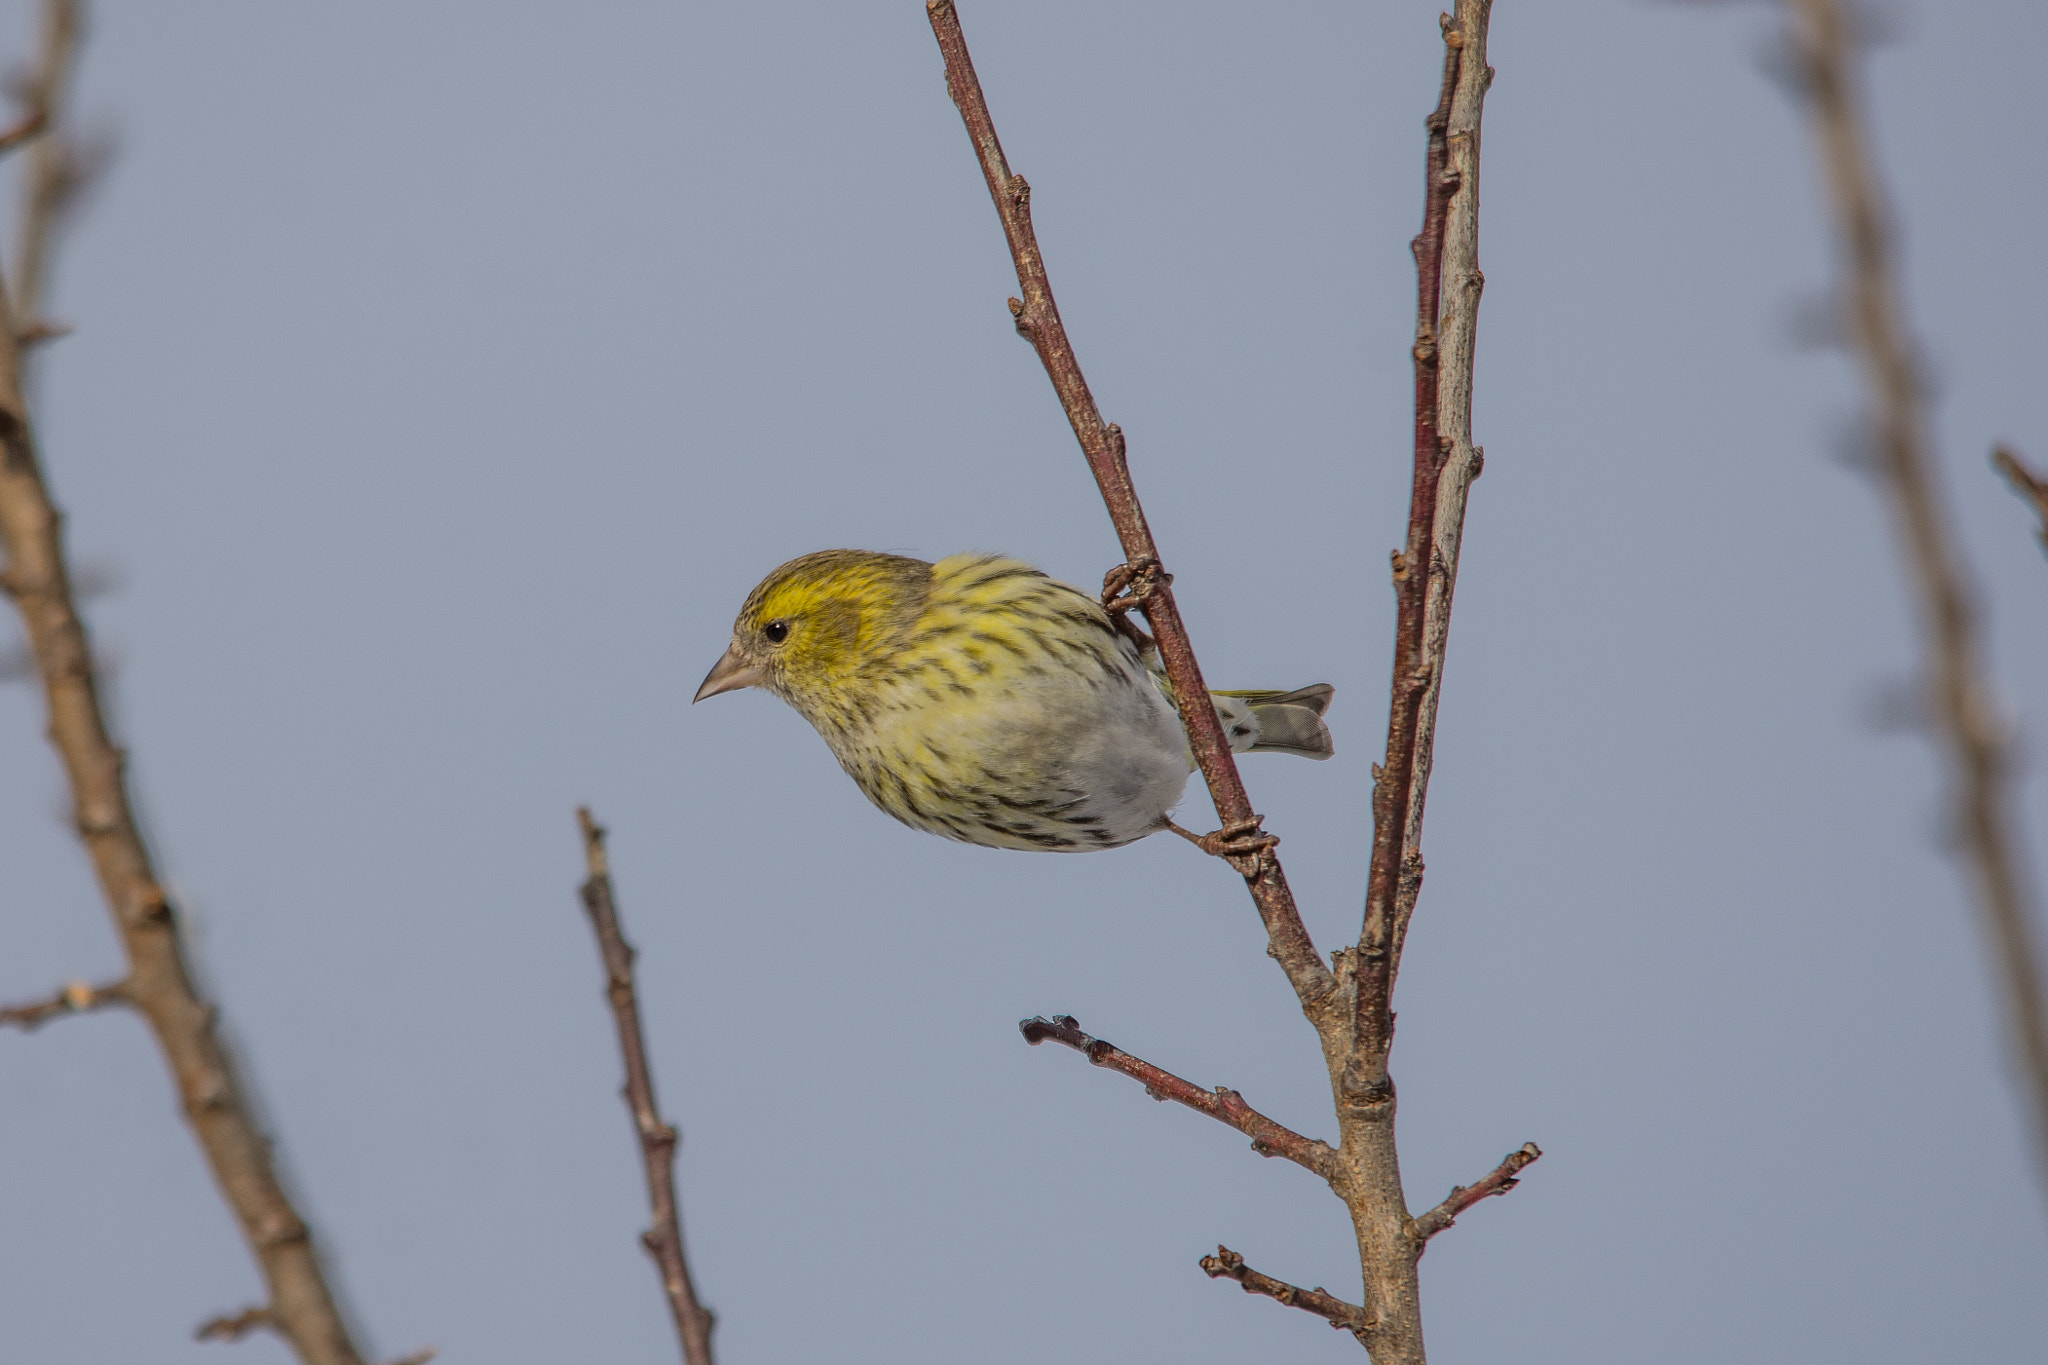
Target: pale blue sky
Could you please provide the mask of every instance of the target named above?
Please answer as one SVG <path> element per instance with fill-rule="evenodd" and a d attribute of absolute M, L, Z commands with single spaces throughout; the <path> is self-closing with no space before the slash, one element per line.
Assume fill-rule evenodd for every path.
<path fill-rule="evenodd" d="M 80 109 L 119 133 L 120 158 L 61 262 L 38 415 L 76 557 L 122 575 L 91 612 L 155 844 L 340 1283 L 384 1358 L 437 1342 L 448 1364 L 671 1360 L 594 950 L 576 900 L 578 801 L 608 822 L 666 1110 L 683 1125 L 686 1227 L 727 1362 L 1358 1361 L 1350 1339 L 1195 1269 L 1219 1240 L 1276 1276 L 1350 1292 L 1356 1266 L 1342 1209 L 1304 1173 L 1014 1030 L 1020 1016 L 1068 1010 L 1100 1035 L 1316 1135 L 1332 1132 L 1322 1067 L 1237 881 L 1175 840 L 1074 858 L 989 852 L 912 834 L 868 807 L 801 720 L 764 696 L 686 706 L 747 588 L 778 561 L 817 547 L 1010 551 L 1087 584 L 1115 546 L 1048 384 L 1003 309 L 1014 279 L 918 3 L 99 5 Z M 1404 1172 L 1419 1206 L 1533 1138 L 1547 1154 L 1516 1193 L 1468 1214 L 1423 1263 L 1429 1339 L 1443 1361 L 2032 1361 L 2048 1336 L 2048 1214 L 2028 1172 L 1973 914 L 1939 845 L 1939 775 L 1925 742 L 1872 730 L 1873 700 L 1911 673 L 1915 647 L 1881 503 L 1830 454 L 1858 391 L 1841 357 L 1792 349 L 1784 319 L 1830 278 L 1805 125 L 1758 68 L 1765 8 L 1501 0 L 1486 128 L 1477 432 L 1489 458 L 1472 503 L 1425 847 L 1430 870 L 1398 998 Z M 1439 53 L 1434 4 L 962 3 L 967 30 L 1086 371 L 1131 460 L 1212 681 L 1238 687 L 1336 683 L 1336 762 L 1244 765 L 1324 949 L 1355 936 L 1392 624 L 1385 560 L 1405 521 L 1412 235 Z M 2001 437 L 2048 461 L 2044 10 L 2014 3 L 1899 7 L 1902 35 L 1872 62 L 1878 142 L 1904 218 L 1910 303 L 1935 376 L 1944 470 L 1991 620 L 1999 685 L 2038 755 L 2048 688 L 2048 564 L 1984 454 Z M 193 1324 L 256 1300 L 257 1282 L 136 1021 L 106 1015 L 0 1037 L 0 1360 L 282 1363 L 278 1344 L 193 1345 Z M 118 950 L 72 837 L 34 691 L 0 689 L 0 999 L 117 972 Z M 0 53 L 28 51 L 32 8 L 0 8 Z M 2040 854 L 2045 792 L 2032 768 L 2023 819 Z"/>

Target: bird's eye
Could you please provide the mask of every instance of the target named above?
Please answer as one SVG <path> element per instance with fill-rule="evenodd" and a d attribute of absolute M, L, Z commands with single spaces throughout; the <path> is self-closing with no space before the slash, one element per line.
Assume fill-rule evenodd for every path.
<path fill-rule="evenodd" d="M 768 623 L 764 628 L 764 634 L 771 643 L 780 644 L 787 638 L 789 631 L 789 623 L 785 620 L 776 620 Z"/>

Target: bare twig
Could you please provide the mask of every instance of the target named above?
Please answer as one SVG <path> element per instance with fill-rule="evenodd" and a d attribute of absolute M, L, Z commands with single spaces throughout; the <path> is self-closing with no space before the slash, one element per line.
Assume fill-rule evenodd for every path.
<path fill-rule="evenodd" d="M 715 1316 L 699 1302 L 685 1256 L 674 1176 L 675 1154 L 681 1138 L 677 1129 L 659 1118 L 635 988 L 634 967 L 635 952 L 625 938 L 615 906 L 604 842 L 605 833 L 584 807 L 577 811 L 589 875 L 580 892 L 598 941 L 607 979 L 606 993 L 615 1017 L 626 1074 L 624 1093 L 640 1144 L 651 1206 L 651 1225 L 641 1242 L 656 1263 L 669 1301 L 686 1365 L 712 1365 L 711 1335 Z"/>
<path fill-rule="evenodd" d="M 13 1026 L 27 1032 L 56 1017 L 130 1003 L 128 983 L 124 980 L 96 987 L 82 980 L 70 983 L 50 997 L 21 1005 L 0 1007 L 0 1027 Z"/>
<path fill-rule="evenodd" d="M 2048 1022 L 2035 930 L 2037 919 L 2011 800 L 2012 759 L 2009 734 L 1987 679 L 1974 595 L 1944 505 L 1917 366 L 1897 282 L 1889 211 L 1868 149 L 1850 27 L 1837 0 L 1791 0 L 1794 46 L 1835 214 L 1851 334 L 1871 391 L 1877 462 L 1918 600 L 1932 713 L 1952 771 L 1955 830 L 1996 957 L 2012 1051 L 2028 1095 L 2038 1172 L 2048 1193 Z"/>
<path fill-rule="evenodd" d="M 1263 1295 L 1324 1318 L 1334 1328 L 1350 1331 L 1363 1343 L 1369 1342 L 1374 1325 L 1365 1309 L 1337 1298 L 1320 1287 L 1305 1290 L 1251 1269 L 1237 1252 L 1219 1244 L 1216 1255 L 1202 1257 L 1198 1265 L 1212 1278 L 1227 1278 L 1237 1281 L 1247 1293 Z"/>
<path fill-rule="evenodd" d="M 1194 756 L 1214 801 L 1224 837 L 1217 845 L 1246 881 L 1269 935 L 1269 951 L 1280 962 L 1306 1012 L 1324 1009 L 1337 983 L 1310 940 L 1271 844 L 1260 838 L 1260 817 L 1254 813 L 1208 693 L 1129 472 L 1125 439 L 1119 428 L 1103 421 L 1065 333 L 1032 225 L 1029 185 L 1007 165 L 951 0 L 927 0 L 928 17 L 944 57 L 949 91 L 967 128 L 1008 241 L 1023 298 L 1009 301 L 1018 332 L 1033 344 L 1060 399 L 1100 489 L 1123 550 L 1131 581 L 1143 586 L 1131 596 L 1146 616 L 1176 696 Z"/>
<path fill-rule="evenodd" d="M 195 1340 L 237 1341 L 260 1329 L 272 1328 L 277 1326 L 269 1309 L 261 1306 L 252 1306 L 235 1314 L 217 1316 L 201 1324 L 194 1332 Z"/>
<path fill-rule="evenodd" d="M 2010 446 L 2000 445 L 1994 448 L 1992 455 L 1994 464 L 2020 496 L 2030 502 L 2042 522 L 2036 533 L 2044 548 L 2044 552 L 2048 552 L 2048 481 L 2032 472 Z"/>
<path fill-rule="evenodd" d="M 1472 1186 L 1455 1186 L 1444 1201 L 1415 1220 L 1415 1236 L 1423 1243 L 1451 1226 L 1459 1215 L 1486 1198 L 1505 1194 L 1517 1185 L 1519 1173 L 1542 1156 L 1541 1150 L 1532 1142 L 1508 1154 L 1491 1173 Z"/>
<path fill-rule="evenodd" d="M 1395 1097 L 1386 1062 L 1392 1035 L 1391 992 L 1422 872 L 1419 839 L 1467 493 L 1482 461 L 1469 429 L 1476 313 L 1482 281 L 1477 262 L 1477 197 L 1480 117 L 1491 72 L 1484 61 L 1491 0 L 1463 0 L 1444 26 L 1444 81 L 1429 127 L 1424 227 L 1417 239 L 1418 301 L 1413 487 L 1408 545 L 1396 558 L 1397 642 L 1387 757 L 1375 794 L 1375 844 L 1365 921 L 1357 951 L 1339 954 L 1332 972 L 1318 956 L 1216 723 L 1165 572 L 1131 482 L 1123 433 L 1101 419 L 1059 317 L 1031 221 L 1029 186 L 1006 163 L 951 0 L 927 0 L 928 14 L 945 60 L 949 91 L 968 130 L 1007 239 L 1023 298 L 1009 301 L 1019 331 L 1035 346 L 1096 478 L 1127 559 L 1105 580 L 1105 603 L 1114 612 L 1138 607 L 1152 627 L 1223 829 L 1195 841 L 1228 859 L 1245 879 L 1266 926 L 1270 945 L 1319 1035 L 1337 1103 L 1340 1138 L 1327 1178 L 1353 1215 L 1366 1301 L 1348 1320 L 1379 1365 L 1418 1365 L 1424 1359 L 1415 1268 L 1423 1243 L 1403 1197 L 1394 1134 Z M 1116 1067 L 1189 1106 L 1234 1123 L 1207 1093 L 1132 1058 Z M 1216 1273 L 1302 1295 L 1299 1290 L 1220 1263 Z M 1076 1027 L 1068 1041 L 1102 1063 L 1106 1057 Z M 1061 1037 L 1057 1020 L 1040 1035 Z"/>
<path fill-rule="evenodd" d="M 1060 1015 L 1048 1020 L 1039 1016 L 1019 1023 L 1025 1040 L 1034 1045 L 1050 1039 L 1084 1054 L 1090 1062 L 1138 1080 L 1155 1099 L 1176 1102 L 1235 1128 L 1252 1139 L 1252 1149 L 1263 1156 L 1281 1156 L 1328 1180 L 1335 1176 L 1337 1152 L 1326 1143 L 1300 1135 L 1252 1109 L 1236 1091 L 1221 1087 L 1208 1091 L 1084 1032 L 1072 1016 Z"/>
<path fill-rule="evenodd" d="M 52 248 L 68 212 L 105 162 L 104 150 L 87 150 L 68 135 L 64 116 L 70 76 L 69 54 L 76 50 L 84 29 L 83 5 L 76 0 L 52 0 L 44 6 L 42 59 L 26 83 L 25 99 L 32 116 L 43 120 L 31 151 L 23 198 L 12 297 L 17 344 L 27 346 L 63 336 L 70 329 L 42 318 Z"/>
<path fill-rule="evenodd" d="M 50 736 L 68 776 L 76 821 L 128 960 L 125 995 L 155 1034 L 179 1091 L 185 1115 L 263 1273 L 269 1298 L 263 1311 L 307 1365 L 362 1365 L 322 1270 L 308 1229 L 283 1187 L 226 1045 L 216 1029 L 216 1010 L 200 997 L 189 972 L 175 914 L 137 826 L 126 783 L 126 754 L 112 742 L 99 698 L 92 651 L 77 606 L 61 539 L 61 518 L 44 481 L 23 388 L 17 314 L 0 286 L 0 539 L 7 555 L 0 585 L 17 605 L 47 700 Z M 43 61 L 32 86 L 47 109 L 59 109 L 77 32 L 77 6 L 53 0 L 46 9 Z M 23 285 L 30 297 L 40 297 L 40 267 L 24 266 Z M 30 221 L 23 236 L 47 240 L 48 222 Z"/>

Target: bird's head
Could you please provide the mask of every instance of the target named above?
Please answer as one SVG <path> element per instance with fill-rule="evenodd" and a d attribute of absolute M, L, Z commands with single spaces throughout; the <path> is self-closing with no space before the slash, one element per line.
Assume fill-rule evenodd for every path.
<path fill-rule="evenodd" d="M 774 569 L 749 595 L 734 624 L 732 643 L 698 689 L 693 701 L 746 687 L 760 687 L 782 697 L 816 724 L 851 708 L 861 687 L 902 647 L 930 592 L 931 564 L 907 557 L 854 550 L 827 550 L 803 556 Z"/>

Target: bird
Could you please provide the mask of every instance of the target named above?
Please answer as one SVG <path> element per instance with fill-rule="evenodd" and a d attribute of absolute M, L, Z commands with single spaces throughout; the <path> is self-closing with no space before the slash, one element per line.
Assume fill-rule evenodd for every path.
<path fill-rule="evenodd" d="M 1157 652 L 1135 628 L 1121 628 L 1098 599 L 1015 558 L 991 553 L 958 554 L 933 563 L 901 555 L 838 548 L 804 555 L 775 568 L 750 593 L 736 618 L 730 646 L 704 679 L 692 702 L 753 687 L 778 696 L 810 722 L 869 801 L 907 826 L 971 844 L 1022 850 L 1085 851 L 1118 847 L 1175 826 L 1169 817 L 1196 765 Z M 1283 751 L 1326 760 L 1335 748 L 1322 716 L 1334 693 L 1328 683 L 1292 690 L 1211 693 L 1234 752 Z"/>

